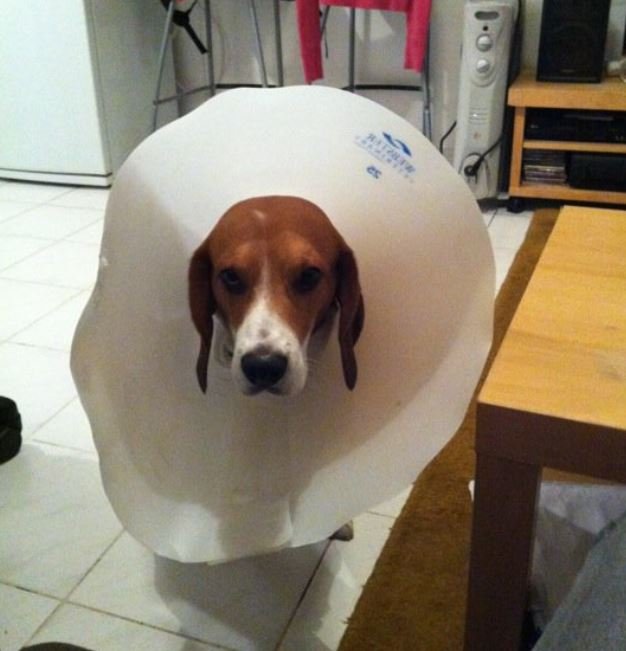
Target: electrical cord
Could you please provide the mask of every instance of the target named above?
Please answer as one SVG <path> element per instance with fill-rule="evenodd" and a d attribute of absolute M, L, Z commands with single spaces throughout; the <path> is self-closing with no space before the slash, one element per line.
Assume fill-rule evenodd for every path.
<path fill-rule="evenodd" d="M 476 177 L 486 157 L 501 143 L 502 139 L 502 133 L 499 138 L 484 152 L 481 155 L 477 152 L 473 152 L 467 156 L 478 156 L 477 160 L 473 163 L 464 167 L 463 172 L 466 177 Z"/>
<path fill-rule="evenodd" d="M 439 149 L 440 153 L 443 153 L 443 146 L 445 141 L 454 130 L 456 127 L 457 123 L 456 119 L 451 126 L 441 138 L 439 144 Z"/>
<path fill-rule="evenodd" d="M 483 160 L 482 163 L 481 168 L 484 172 L 485 180 L 485 185 L 489 188 L 491 176 L 491 172 L 488 160 Z M 479 180 L 478 171 L 476 175 L 470 176 L 465 175 L 465 180 L 469 185 L 473 184 L 478 187 Z M 476 152 L 472 154 L 469 154 L 465 160 L 467 161 L 471 156 L 477 157 L 480 155 Z M 458 170 L 459 175 L 464 172 L 462 163 Z M 472 166 L 472 164 L 468 164 L 465 169 Z"/>

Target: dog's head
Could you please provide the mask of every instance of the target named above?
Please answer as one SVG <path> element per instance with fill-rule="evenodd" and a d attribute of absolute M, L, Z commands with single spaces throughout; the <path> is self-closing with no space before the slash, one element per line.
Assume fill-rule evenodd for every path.
<path fill-rule="evenodd" d="M 189 296 L 192 319 L 201 337 L 201 347 L 196 368 L 199 385 L 206 392 L 209 353 L 213 332 L 213 314 L 218 317 L 231 337 L 228 353 L 234 379 L 244 393 L 252 395 L 265 390 L 280 395 L 295 395 L 305 386 L 308 370 L 306 353 L 310 337 L 325 321 L 337 305 L 340 311 L 338 332 L 345 383 L 351 389 L 356 385 L 357 369 L 354 347 L 363 326 L 364 308 L 355 258 L 351 250 L 320 208 L 300 197 L 270 196 L 245 200 L 231 207 L 222 217 L 192 257 L 189 270 Z"/>

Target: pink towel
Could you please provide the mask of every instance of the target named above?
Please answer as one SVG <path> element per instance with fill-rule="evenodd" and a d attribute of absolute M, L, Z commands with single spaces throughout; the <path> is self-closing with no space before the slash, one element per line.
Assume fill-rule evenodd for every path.
<path fill-rule="evenodd" d="M 324 5 L 340 6 L 364 9 L 399 11 L 406 13 L 407 17 L 407 31 L 405 51 L 405 67 L 421 73 L 425 54 L 431 4 L 431 0 L 321 0 Z M 323 76 L 321 51 L 320 8 L 320 0 L 303 0 L 297 0 L 297 14 L 300 43 L 305 79 L 309 83 Z"/>

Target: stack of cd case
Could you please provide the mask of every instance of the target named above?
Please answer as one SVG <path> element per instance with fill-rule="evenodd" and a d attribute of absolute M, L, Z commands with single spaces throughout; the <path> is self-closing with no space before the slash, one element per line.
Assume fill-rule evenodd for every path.
<path fill-rule="evenodd" d="M 543 150 L 525 150 L 523 156 L 523 180 L 527 183 L 539 184 L 562 185 L 567 184 L 567 152 L 563 151 Z"/>

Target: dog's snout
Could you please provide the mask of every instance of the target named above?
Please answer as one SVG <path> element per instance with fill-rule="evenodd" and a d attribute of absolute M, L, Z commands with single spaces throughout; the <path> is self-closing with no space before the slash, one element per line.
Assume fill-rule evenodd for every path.
<path fill-rule="evenodd" d="M 259 389 L 266 389 L 272 387 L 282 379 L 286 372 L 288 364 L 288 360 L 286 356 L 278 353 L 264 352 L 251 352 L 242 356 L 241 361 L 241 366 L 243 373 L 249 382 L 255 387 Z"/>

